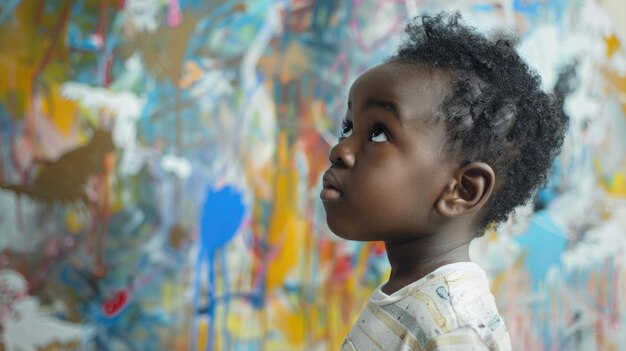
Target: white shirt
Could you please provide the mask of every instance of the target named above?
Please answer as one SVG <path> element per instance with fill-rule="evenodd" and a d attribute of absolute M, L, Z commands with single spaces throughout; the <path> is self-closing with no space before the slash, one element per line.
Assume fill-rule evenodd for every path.
<path fill-rule="evenodd" d="M 423 350 L 496 350 L 500 351 L 511 350 L 510 338 L 504 322 L 498 313 L 494 298 L 489 289 L 489 284 L 485 273 L 477 264 L 469 262 L 459 262 L 440 267 L 428 275 L 390 295 L 381 291 L 382 285 L 374 291 L 364 311 L 346 338 L 341 348 L 342 351 L 390 350 L 394 351 Z"/>

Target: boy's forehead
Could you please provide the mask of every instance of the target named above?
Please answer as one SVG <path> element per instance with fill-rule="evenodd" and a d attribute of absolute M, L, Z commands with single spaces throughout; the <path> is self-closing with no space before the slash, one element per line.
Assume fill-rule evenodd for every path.
<path fill-rule="evenodd" d="M 387 62 L 372 68 L 358 77 L 351 87 L 349 97 L 352 104 L 369 99 L 383 99 L 396 104 L 404 112 L 403 116 L 405 119 L 411 117 L 419 117 L 419 115 L 436 113 L 440 111 L 441 102 L 449 90 L 450 74 L 443 70 L 426 65 L 410 63 Z"/>
<path fill-rule="evenodd" d="M 439 69 L 425 64 L 393 62 L 386 62 L 370 69 L 361 74 L 353 84 L 351 90 L 360 84 L 370 84 L 374 83 L 375 86 L 386 83 L 385 85 L 392 83 L 395 90 L 404 88 L 413 89 L 433 83 L 437 85 L 430 88 L 444 88 L 448 86 L 449 82 L 450 73 L 442 69 Z"/>

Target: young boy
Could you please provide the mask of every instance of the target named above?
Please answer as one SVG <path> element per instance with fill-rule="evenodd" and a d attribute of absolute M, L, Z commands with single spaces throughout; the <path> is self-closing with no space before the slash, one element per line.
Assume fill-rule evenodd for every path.
<path fill-rule="evenodd" d="M 348 108 L 339 142 L 330 152 L 331 168 L 324 174 L 321 195 L 326 212 L 329 228 L 340 237 L 351 240 L 385 242 L 391 269 L 389 280 L 375 290 L 367 306 L 342 345 L 343 350 L 511 350 L 507 329 L 497 310 L 485 273 L 469 259 L 468 248 L 471 240 L 482 234 L 487 226 L 503 221 L 514 208 L 530 199 L 534 191 L 545 179 L 552 162 L 562 143 L 566 122 L 554 97 L 541 91 L 540 79 L 521 59 L 508 39 L 490 40 L 462 23 L 459 14 L 442 13 L 434 17 L 419 17 L 407 26 L 408 39 L 390 59 L 360 76 L 354 83 L 349 94 Z"/>

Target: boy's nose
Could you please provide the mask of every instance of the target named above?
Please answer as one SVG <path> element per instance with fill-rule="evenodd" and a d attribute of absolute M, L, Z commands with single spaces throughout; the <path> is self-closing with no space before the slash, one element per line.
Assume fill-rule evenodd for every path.
<path fill-rule="evenodd" d="M 345 141 L 343 141 L 335 145 L 331 150 L 329 155 L 329 159 L 332 165 L 340 167 L 346 167 L 350 168 L 354 166 L 355 160 L 355 156 Z"/>

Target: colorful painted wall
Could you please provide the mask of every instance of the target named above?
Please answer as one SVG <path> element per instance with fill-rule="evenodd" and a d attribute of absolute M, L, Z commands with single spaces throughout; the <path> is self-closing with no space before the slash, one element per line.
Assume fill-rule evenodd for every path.
<path fill-rule="evenodd" d="M 403 23 L 414 14 L 445 9 L 461 9 L 468 21 L 484 30 L 503 28 L 519 32 L 523 53 L 544 78 L 545 88 L 564 97 L 564 110 L 571 119 L 570 132 L 549 184 L 540 193 L 536 203 L 519 210 L 511 221 L 474 244 L 472 255 L 491 275 L 495 294 L 517 350 L 626 350 L 626 4 L 622 0 L 474 1 L 453 1 L 311 0 L 208 1 L 192 0 L 7 0 L 0 2 L 0 300 L 1 350 L 335 350 L 372 291 L 388 273 L 382 245 L 340 241 L 329 232 L 318 197 L 321 173 L 327 166 L 327 151 L 335 143 L 349 85 L 359 73 L 387 57 L 401 37 Z"/>

